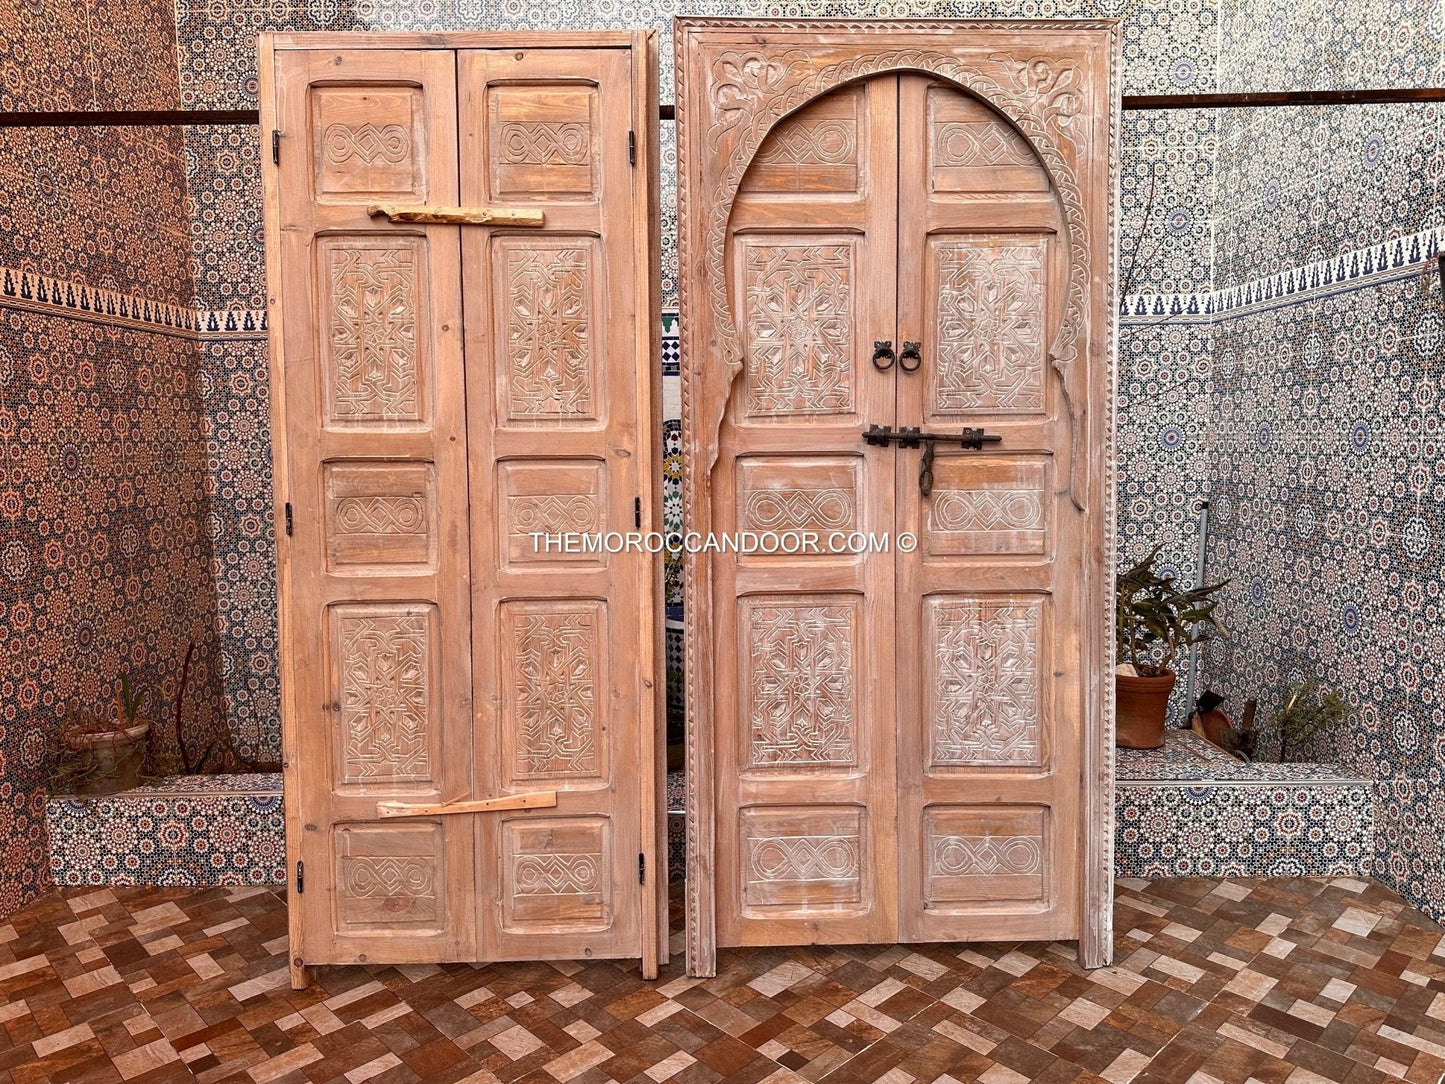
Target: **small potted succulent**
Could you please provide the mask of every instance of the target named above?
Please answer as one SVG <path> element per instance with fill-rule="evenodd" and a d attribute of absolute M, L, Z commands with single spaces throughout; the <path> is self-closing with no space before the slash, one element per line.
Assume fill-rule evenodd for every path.
<path fill-rule="evenodd" d="M 142 714 L 150 690 L 133 684 L 128 671 L 123 670 L 120 676 L 114 708 L 103 715 L 73 707 L 60 735 L 65 754 L 55 781 L 57 790 L 89 795 L 117 793 L 139 785 L 151 721 Z"/>
<path fill-rule="evenodd" d="M 1138 565 L 1118 576 L 1116 607 L 1116 637 L 1119 665 L 1115 675 L 1116 699 L 1116 745 L 1128 748 L 1157 748 L 1163 744 L 1168 700 L 1177 679 L 1173 667 L 1183 649 L 1224 633 L 1214 613 L 1219 601 L 1213 597 L 1228 581 L 1185 590 L 1172 575 L 1162 573 L 1154 566 L 1162 546 L 1156 546 Z"/>

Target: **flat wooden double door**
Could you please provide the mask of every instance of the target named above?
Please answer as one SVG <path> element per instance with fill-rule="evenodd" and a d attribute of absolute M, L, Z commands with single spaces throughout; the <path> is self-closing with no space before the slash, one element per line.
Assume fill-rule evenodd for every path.
<path fill-rule="evenodd" d="M 281 586 L 288 845 L 293 863 L 292 964 L 639 956 L 654 974 L 660 952 L 655 765 L 657 560 L 643 552 L 608 552 L 575 544 L 581 535 L 631 531 L 654 514 L 656 323 L 652 318 L 655 41 L 647 34 L 564 37 L 289 35 L 263 41 L 268 211 Z M 458 813 L 434 806 L 554 792 L 555 806 Z"/>
<path fill-rule="evenodd" d="M 779 533 L 777 550 L 714 558 L 717 944 L 1078 938 L 1079 934 L 1085 607 L 1086 519 L 1069 497 L 1070 411 L 1047 354 L 1065 302 L 1068 250 L 1061 207 L 1043 163 L 1019 131 L 980 99 L 926 75 L 891 73 L 843 86 L 782 121 L 758 148 L 732 207 L 725 251 L 744 364 L 727 404 L 712 481 L 717 529 Z M 873 425 L 955 435 L 932 444 L 865 443 L 862 431 Z M 958 440 L 965 427 L 998 439 L 970 450 Z M 798 546 L 805 532 L 822 541 L 813 553 Z"/>

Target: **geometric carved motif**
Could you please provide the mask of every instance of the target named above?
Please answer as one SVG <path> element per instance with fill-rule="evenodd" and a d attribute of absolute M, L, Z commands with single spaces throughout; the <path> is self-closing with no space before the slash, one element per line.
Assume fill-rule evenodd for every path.
<path fill-rule="evenodd" d="M 745 809 L 742 815 L 741 834 L 745 905 L 817 908 L 858 903 L 862 897 L 864 850 L 862 810 L 851 808 L 812 807 L 804 811 L 766 808 Z"/>
<path fill-rule="evenodd" d="M 947 167 L 993 166 L 1002 165 L 1026 167 L 1035 165 L 1037 160 L 1032 150 L 1010 125 L 998 120 L 981 121 L 940 121 L 933 125 L 933 165 Z"/>
<path fill-rule="evenodd" d="M 425 781 L 433 779 L 430 716 L 430 614 L 413 609 L 384 611 L 367 605 L 334 608 L 337 631 L 342 782 Z"/>
<path fill-rule="evenodd" d="M 347 894 L 359 899 L 386 898 L 398 896 L 435 897 L 435 861 L 429 858 L 413 856 L 409 857 L 382 856 L 378 857 L 354 857 L 349 859 L 345 867 L 347 871 L 344 888 Z"/>
<path fill-rule="evenodd" d="M 505 603 L 503 625 L 508 641 L 503 647 L 506 666 L 511 675 L 514 704 L 510 717 L 515 743 L 515 778 L 596 776 L 601 770 L 597 745 L 599 661 L 602 614 L 599 603 L 565 603 L 559 604 Z"/>
<path fill-rule="evenodd" d="M 546 533 L 553 534 L 568 532 L 591 533 L 599 527 L 599 508 L 597 495 L 591 494 L 549 494 L 545 495 L 513 496 L 508 497 L 513 532 L 520 534 Z"/>
<path fill-rule="evenodd" d="M 1037 806 L 931 806 L 924 814 L 925 907 L 1009 901 L 1037 903 L 1047 897 L 1047 810 Z"/>
<path fill-rule="evenodd" d="M 335 521 L 339 533 L 351 534 L 422 535 L 426 534 L 425 503 L 421 498 L 397 496 L 355 496 L 341 498 L 336 502 Z"/>
<path fill-rule="evenodd" d="M 813 881 L 831 881 L 857 876 L 859 869 L 859 844 L 857 836 L 781 836 L 750 839 L 749 871 L 759 880 L 800 882 Z"/>
<path fill-rule="evenodd" d="M 413 421 L 421 419 L 418 364 L 417 244 L 374 244 L 366 246 L 328 245 L 327 278 L 329 285 L 329 417 L 351 421 Z"/>
<path fill-rule="evenodd" d="M 504 301 L 506 306 L 506 368 L 510 417 L 531 419 L 549 417 L 585 418 L 593 416 L 592 353 L 594 346 L 592 323 L 592 250 L 587 247 L 542 248 L 510 243 L 506 248 Z"/>
<path fill-rule="evenodd" d="M 411 133 L 401 124 L 376 125 L 368 123 L 358 126 L 335 123 L 326 127 L 324 134 L 324 146 L 327 160 L 336 166 L 357 160 L 367 165 L 382 163 L 396 165 L 406 160 L 411 152 Z"/>
<path fill-rule="evenodd" d="M 856 697 L 854 674 L 854 647 L 857 635 L 858 606 L 851 602 L 838 605 L 796 604 L 742 600 L 745 619 L 746 700 L 749 729 L 749 763 L 755 767 L 787 765 L 850 765 L 855 763 Z"/>
<path fill-rule="evenodd" d="M 978 837 L 940 836 L 935 838 L 932 855 L 933 871 L 938 874 L 957 876 L 1023 875 L 1039 873 L 1042 869 L 1043 855 L 1040 838 L 1033 836 L 984 836 Z"/>
<path fill-rule="evenodd" d="M 342 910 L 343 923 L 353 926 L 374 924 L 384 927 L 406 925 L 435 925 L 441 912 L 437 880 L 437 862 L 435 858 L 424 856 L 362 856 L 343 858 L 341 862 L 341 883 L 338 887 L 338 903 Z"/>
<path fill-rule="evenodd" d="M 822 489 L 766 489 L 749 492 L 744 503 L 743 525 L 745 530 L 760 531 L 779 531 L 809 529 L 844 530 L 854 522 L 854 490 L 830 487 Z"/>
<path fill-rule="evenodd" d="M 594 198 L 600 164 L 592 136 L 598 119 L 598 92 L 595 86 L 556 84 L 549 86 L 494 82 L 487 90 L 491 195 L 497 199 L 589 201 Z"/>
<path fill-rule="evenodd" d="M 503 852 L 503 883 L 501 887 L 505 927 L 542 924 L 554 931 L 563 925 L 605 928 L 610 922 L 608 904 L 611 892 L 611 875 L 609 863 L 609 823 L 604 816 L 503 821 L 502 830 Z"/>
<path fill-rule="evenodd" d="M 812 124 L 791 124 L 771 133 L 752 162 L 773 165 L 783 164 L 796 166 L 835 165 L 850 161 L 856 153 L 857 123 L 852 120 L 836 118 L 817 121 Z"/>
<path fill-rule="evenodd" d="M 516 894 L 521 895 L 572 895 L 598 891 L 601 885 L 602 873 L 597 855 L 582 854 L 578 855 L 521 855 L 514 859 L 513 877 Z"/>
<path fill-rule="evenodd" d="M 443 838 L 440 824 L 433 822 L 399 824 L 357 823 L 336 825 L 333 841 L 336 849 L 336 888 L 334 900 L 339 933 L 358 933 L 368 928 L 385 931 L 406 927 L 411 933 L 441 926 L 444 920 Z"/>
<path fill-rule="evenodd" d="M 938 373 L 934 411 L 941 414 L 975 411 L 1040 413 L 1044 408 L 1045 251 L 1043 241 L 982 244 L 968 239 L 936 243 Z"/>
<path fill-rule="evenodd" d="M 743 271 L 749 414 L 779 416 L 852 412 L 853 407 L 852 244 L 776 243 L 746 245 Z"/>
<path fill-rule="evenodd" d="M 815 119 L 796 118 L 774 129 L 764 142 L 750 164 L 745 190 L 775 192 L 843 192 L 857 190 L 857 117 L 823 117 Z"/>
<path fill-rule="evenodd" d="M 539 123 L 508 122 L 502 125 L 499 136 L 500 162 L 506 165 L 581 165 L 590 161 L 590 124 L 577 122 Z"/>
<path fill-rule="evenodd" d="M 1009 598 L 931 599 L 933 646 L 931 664 L 935 669 L 930 729 L 932 766 L 1038 765 L 1041 749 L 1039 646 L 1044 600 L 1018 596 Z"/>
<path fill-rule="evenodd" d="M 1044 527 L 1044 509 L 1042 495 L 1037 489 L 976 489 L 972 490 L 947 490 L 936 495 L 929 512 L 930 523 L 938 529 L 951 532 L 984 532 L 1006 530 L 1035 530 Z"/>

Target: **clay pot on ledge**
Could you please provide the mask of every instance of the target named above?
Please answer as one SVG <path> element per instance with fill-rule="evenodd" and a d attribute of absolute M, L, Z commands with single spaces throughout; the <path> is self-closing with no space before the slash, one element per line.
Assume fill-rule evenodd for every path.
<path fill-rule="evenodd" d="M 73 755 L 78 769 L 72 793 L 83 795 L 106 795 L 133 789 L 139 786 L 150 722 L 142 719 L 129 727 L 98 732 L 69 733 L 64 736 L 64 744 Z"/>
<path fill-rule="evenodd" d="M 1155 677 L 1143 677 L 1120 673 L 1115 674 L 1116 698 L 1116 746 L 1125 748 L 1148 749 L 1161 747 L 1164 743 L 1165 723 L 1169 697 L 1176 682 L 1176 674 L 1171 671 Z"/>

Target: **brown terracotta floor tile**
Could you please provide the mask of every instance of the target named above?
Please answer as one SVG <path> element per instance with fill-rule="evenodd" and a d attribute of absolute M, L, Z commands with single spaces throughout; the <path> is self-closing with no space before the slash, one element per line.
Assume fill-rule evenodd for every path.
<path fill-rule="evenodd" d="M 1438 1080 L 1445 1067 L 1445 957 L 1440 929 L 1381 886 L 1348 879 L 1121 881 L 1116 910 L 1116 967 L 1089 973 L 1074 965 L 1072 946 L 1002 944 L 777 948 L 723 951 L 716 979 L 688 983 L 676 958 L 656 983 L 644 983 L 626 961 L 321 969 L 309 990 L 288 989 L 285 899 L 269 889 L 102 889 L 53 894 L 12 918 L 13 937 L 0 945 L 0 1080 L 93 1082 L 246 1081 L 252 1084 L 412 1084 L 663 1084 L 791 1084 L 1107 1082 L 1167 1083 L 1328 1080 L 1357 1084 Z"/>

